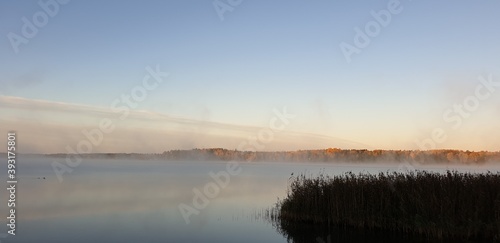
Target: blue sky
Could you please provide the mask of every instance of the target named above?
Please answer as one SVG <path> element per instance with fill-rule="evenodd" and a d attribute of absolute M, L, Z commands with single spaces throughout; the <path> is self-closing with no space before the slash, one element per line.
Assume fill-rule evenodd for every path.
<path fill-rule="evenodd" d="M 496 1 L 399 1 L 401 13 L 391 15 L 389 25 L 380 28 L 378 36 L 370 38 L 370 44 L 348 62 L 339 46 L 342 42 L 353 44 L 357 28 L 363 29 L 374 18 L 369 12 L 387 10 L 390 1 L 243 1 L 220 19 L 212 1 L 70 1 L 66 4 L 59 4 L 59 9 L 28 43 L 20 45 L 17 54 L 8 38 L 9 33 L 22 34 L 23 16 L 33 22 L 33 16 L 43 10 L 38 1 L 7 1 L 0 2 L 0 86 L 1 132 L 15 129 L 26 142 L 26 152 L 64 152 L 65 145 L 73 146 L 83 139 L 80 129 L 96 127 L 97 122 L 113 113 L 91 113 L 89 109 L 104 109 L 123 93 L 129 93 L 147 73 L 144 68 L 159 66 L 171 75 L 134 110 L 152 112 L 170 117 L 192 120 L 196 125 L 173 125 L 166 121 L 152 121 L 139 116 L 115 123 L 118 129 L 104 139 L 110 142 L 95 147 L 94 152 L 117 151 L 153 152 L 181 148 L 222 146 L 235 149 L 240 141 L 266 127 L 273 115 L 273 109 L 285 107 L 296 116 L 283 132 L 275 135 L 276 140 L 267 144 L 264 150 L 284 149 L 343 147 L 397 149 L 417 149 L 417 141 L 427 140 L 435 127 L 447 131 L 447 140 L 436 144 L 436 148 L 449 148 L 483 150 L 499 150 L 500 91 L 492 92 L 456 130 L 442 118 L 444 111 L 471 95 L 480 83 L 476 77 L 491 75 L 499 82 L 500 33 L 498 29 L 500 3 Z M 155 145 L 150 147 L 133 143 L 137 136 Z M 57 101 L 76 111 L 53 109 Z M 51 147 L 43 143 L 41 136 L 54 142 Z M 161 142 L 167 137 L 175 137 L 176 142 Z M 80 111 L 74 106 L 89 106 Z"/>

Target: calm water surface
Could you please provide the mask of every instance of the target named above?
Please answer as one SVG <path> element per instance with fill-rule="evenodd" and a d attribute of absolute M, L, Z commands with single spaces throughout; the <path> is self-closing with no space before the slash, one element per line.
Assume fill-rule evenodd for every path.
<path fill-rule="evenodd" d="M 211 199 L 206 207 L 200 209 L 198 214 L 190 215 L 188 224 L 179 210 L 179 205 L 184 204 L 193 207 L 194 189 L 202 190 L 207 184 L 214 181 L 208 173 L 226 171 L 226 162 L 178 162 L 123 160 L 85 160 L 71 173 L 64 174 L 62 183 L 58 180 L 50 164 L 57 159 L 43 158 L 20 158 L 18 160 L 17 208 L 17 225 L 16 236 L 6 236 L 7 228 L 4 222 L 0 228 L 0 242 L 7 242 L 265 242 L 287 242 L 287 238 L 281 234 L 269 223 L 259 217 L 262 210 L 274 205 L 278 199 L 285 196 L 289 179 L 292 173 L 297 174 L 317 175 L 321 171 L 331 175 L 344 173 L 348 171 L 374 173 L 399 170 L 397 165 L 358 164 L 354 165 L 336 164 L 240 162 L 241 173 L 230 177 L 227 187 L 220 189 L 215 197 Z M 305 239 L 292 239 L 296 242 L 330 242 L 344 241 L 349 242 L 358 241 L 377 242 L 376 236 L 361 237 L 351 232 L 315 233 L 305 227 Z M 500 166 L 458 167 L 462 171 L 483 172 L 488 170 L 498 171 Z M 5 222 L 7 221 L 7 191 L 2 189 L 0 207 Z M 0 178 L 6 186 L 6 162 L 3 157 L 0 161 L 2 168 Z M 435 171 L 446 171 L 446 167 L 437 166 L 426 168 Z"/>

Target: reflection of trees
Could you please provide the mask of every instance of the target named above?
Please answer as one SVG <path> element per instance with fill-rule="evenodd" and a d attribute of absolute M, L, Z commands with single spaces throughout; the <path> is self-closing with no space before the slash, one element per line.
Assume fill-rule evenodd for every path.
<path fill-rule="evenodd" d="M 278 222 L 276 219 L 274 222 L 275 229 L 286 238 L 288 242 L 295 243 L 369 243 L 379 243 L 406 242 L 410 243 L 429 242 L 429 240 L 421 237 L 411 236 L 400 234 L 392 233 L 385 231 L 361 230 L 349 227 L 338 227 L 314 226 L 307 224 L 288 223 L 285 221 Z"/>

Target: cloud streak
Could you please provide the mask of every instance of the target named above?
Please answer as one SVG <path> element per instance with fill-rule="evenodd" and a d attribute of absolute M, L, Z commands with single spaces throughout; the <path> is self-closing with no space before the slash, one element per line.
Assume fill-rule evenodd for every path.
<path fill-rule="evenodd" d="M 185 149 L 209 147 L 222 147 L 232 149 L 237 148 L 240 142 L 258 131 L 263 127 L 233 124 L 171 116 L 167 114 L 145 110 L 130 110 L 126 119 L 122 121 L 118 118 L 121 114 L 114 111 L 109 107 L 97 106 L 51 101 L 10 96 L 0 96 L 0 109 L 10 110 L 9 115 L 0 118 L 0 123 L 3 127 L 17 131 L 23 152 L 50 153 L 65 152 L 65 146 L 77 144 L 80 139 L 85 139 L 81 131 L 85 129 L 91 129 L 99 126 L 92 120 L 107 118 L 113 120 L 116 125 L 115 131 L 106 135 L 102 144 L 92 152 L 159 152 L 172 149 Z M 266 147 L 266 150 L 290 150 L 334 147 L 349 148 L 373 148 L 367 145 L 348 140 L 308 133 L 286 130 L 277 137 L 274 143 Z M 70 123 L 63 119 L 58 119 L 59 116 L 72 118 L 75 122 Z M 87 119 L 75 119 L 80 117 L 86 117 Z M 46 114 L 57 114 L 51 116 Z"/>

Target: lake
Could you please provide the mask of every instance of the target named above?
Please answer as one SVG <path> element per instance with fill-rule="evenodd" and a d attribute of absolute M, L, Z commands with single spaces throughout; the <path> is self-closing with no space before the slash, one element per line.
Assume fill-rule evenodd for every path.
<path fill-rule="evenodd" d="M 16 236 L 7 235 L 7 225 L 1 226 L 0 242 L 167 242 L 287 242 L 287 237 L 281 234 L 262 217 L 262 211 L 274 205 L 278 199 L 286 196 L 288 182 L 292 173 L 314 176 L 321 172 L 333 175 L 351 171 L 355 173 L 364 172 L 377 173 L 401 169 L 395 164 L 344 164 L 239 162 L 228 166 L 228 162 L 192 161 L 116 160 L 86 159 L 70 173 L 65 173 L 60 182 L 51 166 L 51 162 L 64 160 L 44 157 L 36 158 L 20 156 L 18 160 L 18 181 L 16 195 Z M 356 234 L 348 230 L 337 232 L 325 232 L 310 230 L 305 225 L 303 238 L 293 238 L 293 242 L 384 242 L 384 236 Z M 425 169 L 441 172 L 450 169 L 473 172 L 500 171 L 499 165 L 461 167 L 430 166 Z M 2 190 L 0 207 L 6 223 L 8 191 Z M 2 173 L 0 178 L 6 186 L 6 158 L 1 158 Z M 179 208 L 184 208 L 184 216 Z"/>

